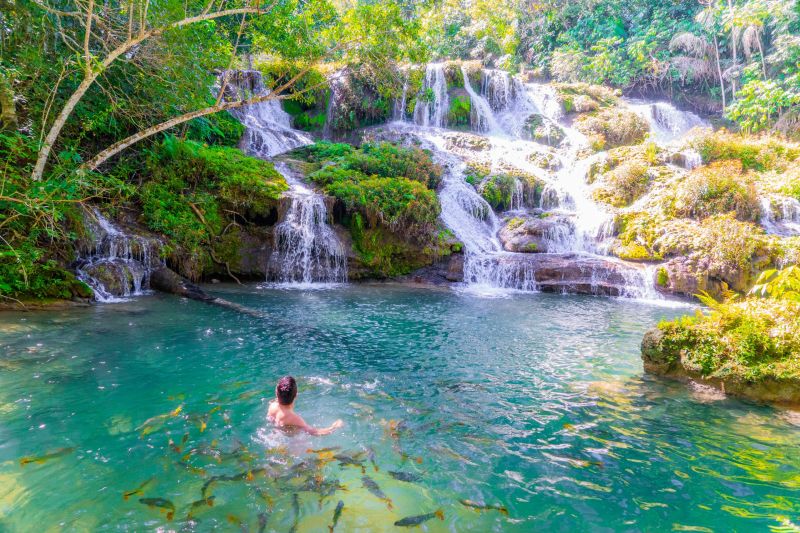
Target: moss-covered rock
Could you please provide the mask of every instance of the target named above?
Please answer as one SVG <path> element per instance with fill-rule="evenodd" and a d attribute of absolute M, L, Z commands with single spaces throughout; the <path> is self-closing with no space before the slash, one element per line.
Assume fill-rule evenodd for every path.
<path fill-rule="evenodd" d="M 626 145 L 637 144 L 644 141 L 649 132 L 649 124 L 637 114 L 626 109 L 618 108 L 606 108 L 594 113 L 580 115 L 575 121 L 575 127 L 589 138 L 591 146 L 596 150 L 601 150 Z"/>
<path fill-rule="evenodd" d="M 697 379 L 717 387 L 728 393 L 762 401 L 800 405 L 800 303 L 796 302 L 750 298 L 739 302 L 716 304 L 710 314 L 699 313 L 670 322 L 664 322 L 646 334 L 642 343 L 642 356 L 645 371 L 660 375 Z"/>
<path fill-rule="evenodd" d="M 526 119 L 523 130 L 523 137 L 542 144 L 553 147 L 559 147 L 565 139 L 566 135 L 563 129 L 556 123 L 540 114 L 533 114 Z"/>

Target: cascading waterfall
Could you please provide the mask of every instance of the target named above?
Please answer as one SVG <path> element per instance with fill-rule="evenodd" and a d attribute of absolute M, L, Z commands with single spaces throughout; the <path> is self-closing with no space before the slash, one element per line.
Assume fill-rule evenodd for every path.
<path fill-rule="evenodd" d="M 347 281 L 346 257 L 342 246 L 333 230 L 328 224 L 328 215 L 323 196 L 306 186 L 296 178 L 285 163 L 277 162 L 274 166 L 285 178 L 290 188 L 286 195 L 291 202 L 282 221 L 275 226 L 274 233 L 276 248 L 267 267 L 269 280 L 287 284 L 342 283 Z M 282 110 L 276 99 L 240 108 L 234 116 L 240 120 L 246 128 L 242 143 L 244 151 L 254 157 L 267 158 L 310 143 L 313 139 L 291 127 L 289 115 Z M 260 72 L 246 71 L 241 73 L 231 73 L 230 84 L 240 98 L 245 93 L 265 94 Z M 332 82 L 331 103 L 335 102 L 337 84 Z"/>
<path fill-rule="evenodd" d="M 664 102 L 647 102 L 640 100 L 630 99 L 626 101 L 629 108 L 650 123 L 651 136 L 655 142 L 662 144 L 677 140 L 684 136 L 692 129 L 696 127 L 709 127 L 709 123 L 694 113 L 680 110 L 671 104 Z"/>
<path fill-rule="evenodd" d="M 464 280 L 468 287 L 514 289 L 534 291 L 545 283 L 560 287 L 558 279 L 540 280 L 553 275 L 554 264 L 573 266 L 580 283 L 603 292 L 641 298 L 659 298 L 654 285 L 655 268 L 632 264 L 607 255 L 614 233 L 613 215 L 593 200 L 587 178 L 590 166 L 604 157 L 604 153 L 582 158 L 578 155 L 589 145 L 586 137 L 563 120 L 563 112 L 553 88 L 546 85 L 522 82 L 502 71 L 483 71 L 480 93 L 473 88 L 466 68 L 461 66 L 464 87 L 471 100 L 471 129 L 489 140 L 489 147 L 475 155 L 461 153 L 457 143 L 448 142 L 448 133 L 426 128 L 420 130 L 409 124 L 395 126 L 404 130 L 409 128 L 431 148 L 437 161 L 447 169 L 439 194 L 443 221 L 463 244 L 465 253 Z M 537 176 L 545 183 L 538 212 L 549 220 L 542 227 L 540 238 L 545 253 L 519 253 L 506 251 L 498 238 L 498 232 L 503 225 L 487 203 L 466 180 L 465 157 L 477 157 L 495 173 L 513 169 Z M 537 113 L 559 127 L 564 137 L 557 149 L 524 139 L 522 135 L 528 118 Z M 652 119 L 651 127 L 668 130 L 677 138 L 688 128 L 701 124 L 692 116 L 681 118 L 680 112 L 659 104 L 656 111 L 647 110 Z M 510 193 L 509 216 L 529 216 L 523 183 L 516 178 Z M 439 63 L 427 66 L 423 93 L 438 92 L 444 88 L 444 70 Z M 431 102 L 416 106 L 415 123 L 420 126 L 440 126 L 425 118 L 432 116 Z M 548 172 L 530 162 L 530 157 L 537 154 L 556 160 Z M 686 166 L 697 164 L 695 154 L 686 152 Z"/>
<path fill-rule="evenodd" d="M 470 115 L 470 125 L 472 130 L 477 132 L 498 135 L 503 132 L 496 120 L 492 109 L 487 100 L 475 91 L 471 85 L 466 67 L 462 65 L 461 69 L 464 83 L 464 87 L 470 97 L 471 104 Z"/>
<path fill-rule="evenodd" d="M 276 248 L 270 260 L 268 279 L 281 283 L 309 285 L 315 283 L 343 283 L 347 281 L 346 255 L 343 247 L 335 233 L 328 223 L 328 214 L 323 197 L 299 181 L 285 163 L 279 162 L 274 166 L 286 179 L 290 186 L 287 196 L 292 201 L 284 218 L 274 229 Z"/>
<path fill-rule="evenodd" d="M 781 195 L 766 195 L 761 198 L 762 212 L 761 223 L 764 227 L 767 233 L 782 236 L 791 236 L 800 235 L 800 201 L 792 197 Z"/>
<path fill-rule="evenodd" d="M 152 270 L 164 264 L 161 256 L 162 242 L 155 238 L 129 234 L 104 217 L 97 208 L 91 208 L 84 213 L 84 221 L 91 238 L 87 245 L 80 247 L 79 252 L 81 256 L 76 263 L 76 276 L 93 289 L 95 298 L 98 302 L 113 302 L 123 298 L 142 294 L 148 287 L 149 276 Z"/>
<path fill-rule="evenodd" d="M 395 99 L 393 109 L 393 120 L 398 121 L 404 121 L 406 117 L 407 97 L 409 79 L 408 78 L 408 74 L 407 72 L 404 79 L 402 91 L 400 99 Z"/>
<path fill-rule="evenodd" d="M 427 64 L 423 85 L 417 97 L 417 103 L 414 112 L 414 122 L 419 125 L 425 127 L 429 126 L 443 128 L 446 124 L 449 101 L 446 79 L 444 69 L 444 64 L 440 63 Z"/>
<path fill-rule="evenodd" d="M 240 142 L 241 149 L 252 156 L 266 158 L 280 154 L 312 142 L 311 138 L 291 127 L 291 116 L 281 108 L 279 100 L 273 99 L 230 110 L 230 113 L 247 128 Z M 230 101 L 270 94 L 269 89 L 264 86 L 262 75 L 259 71 L 248 70 L 246 71 L 228 71 L 222 74 L 226 80 L 225 98 Z"/>

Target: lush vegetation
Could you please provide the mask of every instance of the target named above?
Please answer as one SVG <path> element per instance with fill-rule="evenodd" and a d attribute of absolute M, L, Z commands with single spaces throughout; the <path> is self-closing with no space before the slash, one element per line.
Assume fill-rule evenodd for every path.
<path fill-rule="evenodd" d="M 167 237 L 172 261 L 181 273 L 198 280 L 211 262 L 226 264 L 222 243 L 227 232 L 252 220 L 266 219 L 276 207 L 282 192 L 288 188 L 284 178 L 276 171 L 271 163 L 244 155 L 235 148 L 206 146 L 190 141 L 181 141 L 171 137 L 149 152 L 145 168 L 149 181 L 142 186 L 136 198 L 141 204 L 143 219 L 148 228 Z"/>
<path fill-rule="evenodd" d="M 659 363 L 675 369 L 680 368 L 692 375 L 723 380 L 727 383 L 744 382 L 759 382 L 768 380 L 793 382 L 800 379 L 800 303 L 797 296 L 800 285 L 800 270 L 796 267 L 789 267 L 781 271 L 771 270 L 764 273 L 749 297 L 740 299 L 728 292 L 726 301 L 719 302 L 706 295 L 700 295 L 711 311 L 706 313 L 698 311 L 695 315 L 659 324 L 660 333 L 648 348 Z"/>
<path fill-rule="evenodd" d="M 434 257 L 450 253 L 451 242 L 438 228 L 439 204 L 435 191 L 443 170 L 432 161 L 428 153 L 418 148 L 404 148 L 388 143 L 366 143 L 357 149 L 349 145 L 323 141 L 296 151 L 294 155 L 312 163 L 307 178 L 317 184 L 327 193 L 342 203 L 345 213 L 341 220 L 349 229 L 353 239 L 354 250 L 371 275 L 384 276 L 402 275 L 429 262 Z"/>

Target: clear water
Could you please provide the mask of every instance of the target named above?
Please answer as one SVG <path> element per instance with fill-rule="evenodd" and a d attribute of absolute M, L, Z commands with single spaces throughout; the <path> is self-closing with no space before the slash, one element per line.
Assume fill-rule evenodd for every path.
<path fill-rule="evenodd" d="M 454 292 L 381 285 L 313 291 L 209 287 L 223 297 L 263 310 L 263 320 L 168 296 L 155 296 L 64 313 L 0 314 L 0 531 L 191 530 L 258 530 L 260 513 L 268 531 L 327 531 L 338 500 L 346 505 L 336 531 L 384 531 L 401 518 L 442 509 L 445 521 L 434 518 L 423 525 L 429 531 L 628 530 L 742 531 L 800 521 L 800 438 L 789 414 L 643 376 L 637 347 L 646 328 L 681 311 L 628 300 L 534 294 L 487 299 Z M 277 434 L 264 419 L 274 381 L 288 372 L 301 383 L 297 409 L 313 424 L 323 425 L 342 417 L 346 428 L 331 436 L 315 438 Z M 362 469 L 332 462 L 286 475 L 291 465 L 314 456 L 305 450 L 336 446 L 349 453 L 372 448 L 379 471 L 366 459 L 365 471 L 393 502 L 393 509 L 362 487 Z M 200 499 L 202 486 L 211 476 L 235 474 L 255 470 L 253 480 L 223 481 L 209 486 L 215 506 L 197 508 L 193 522 L 185 521 L 191 503 Z M 137 501 L 143 496 L 169 499 L 176 508 L 173 520 Z M 302 487 L 323 480 L 337 480 L 348 488 L 325 498 Z M 42 463 L 19 464 L 21 458 L 71 446 L 75 451 Z M 182 406 L 182 411 L 145 435 L 135 429 L 151 418 Z M 461 498 L 505 506 L 509 513 L 471 510 L 458 502 Z M 416 483 L 399 482 L 386 473 L 392 469 L 421 475 Z M 122 496 L 153 476 L 156 482 L 126 501 Z M 206 447 L 211 457 L 195 453 L 179 464 L 188 450 Z M 216 408 L 203 431 L 201 415 Z"/>

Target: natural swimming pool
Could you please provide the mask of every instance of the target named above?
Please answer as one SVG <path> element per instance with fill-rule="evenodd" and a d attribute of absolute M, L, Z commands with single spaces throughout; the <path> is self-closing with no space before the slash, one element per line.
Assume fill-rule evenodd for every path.
<path fill-rule="evenodd" d="M 429 531 L 630 530 L 744 530 L 800 522 L 800 431 L 789 414 L 643 375 L 638 351 L 642 333 L 660 319 L 687 312 L 628 300 L 537 294 L 512 294 L 502 299 L 389 285 L 365 285 L 310 291 L 213 286 L 210 291 L 264 312 L 262 319 L 168 296 L 143 297 L 128 302 L 67 311 L 0 315 L 0 530 L 205 530 L 327 531 L 339 500 L 345 503 L 336 531 L 384 531 L 405 517 L 443 511 L 422 524 Z M 293 373 L 300 385 L 297 409 L 311 424 L 324 425 L 342 417 L 346 427 L 329 437 L 289 437 L 276 433 L 264 419 L 276 379 Z M 506 509 L 474 510 L 464 500 Z M 386 496 L 382 501 L 370 489 L 374 482 Z M 55 454 L 41 463 L 20 461 Z"/>

